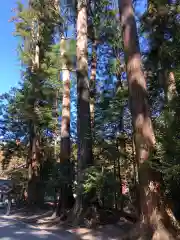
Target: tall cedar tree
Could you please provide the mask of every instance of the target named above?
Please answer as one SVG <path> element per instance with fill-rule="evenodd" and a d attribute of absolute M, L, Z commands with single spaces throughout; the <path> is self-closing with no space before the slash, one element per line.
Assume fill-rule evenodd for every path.
<path fill-rule="evenodd" d="M 61 54 L 62 68 L 62 73 L 63 89 L 62 108 L 62 113 L 61 132 L 61 162 L 69 161 L 70 159 L 70 73 L 68 65 L 68 57 L 66 54 L 66 41 L 64 37 L 61 38 L 60 47 Z"/>
<path fill-rule="evenodd" d="M 162 220 L 164 216 L 164 209 L 161 203 L 160 181 L 161 179 L 158 173 L 151 169 L 147 161 L 149 159 L 151 152 L 155 146 L 156 142 L 151 120 L 150 117 L 150 113 L 148 103 L 146 81 L 142 69 L 141 57 L 137 33 L 135 17 L 133 8 L 131 0 L 119 0 L 120 11 L 120 15 L 123 35 L 124 53 L 125 52 L 127 76 L 129 88 L 129 96 L 130 100 L 133 125 L 135 136 L 136 157 L 139 170 L 139 186 L 141 210 L 141 221 L 142 225 L 148 228 L 153 236 L 157 236 L 159 227 Z M 159 239 L 164 239 L 164 234 L 167 234 L 164 228 Z M 165 238 L 170 240 L 170 236 Z"/>
<path fill-rule="evenodd" d="M 40 145 L 37 127 L 33 121 L 30 122 L 31 127 L 30 136 L 30 149 L 31 153 L 30 158 L 28 164 L 28 181 L 28 194 L 29 202 L 32 203 L 32 202 L 37 203 L 40 201 L 38 192 L 37 187 L 40 181 Z M 32 59 L 31 73 L 35 80 L 36 77 L 37 79 L 40 63 L 40 57 L 39 36 L 39 23 L 37 18 L 32 19 L 32 29 L 31 27 L 32 35 L 32 44 L 34 48 L 33 50 L 32 48 L 33 54 L 34 52 Z M 33 106 L 34 108 L 33 110 L 35 113 L 36 109 L 36 101 L 34 101 Z M 29 8 L 31 11 L 31 8 L 32 0 L 29 4 Z M 35 87 L 34 90 L 35 92 Z"/>
<path fill-rule="evenodd" d="M 83 200 L 82 193 L 82 189 L 81 182 L 83 174 L 83 170 L 84 170 L 89 166 L 93 164 L 92 143 L 91 129 L 90 106 L 90 92 L 88 76 L 88 72 L 87 39 L 87 0 L 78 0 L 77 3 L 77 44 L 76 48 L 77 62 L 77 71 L 76 69 L 77 75 L 77 124 L 78 146 L 78 168 L 77 172 L 78 178 L 78 185 L 77 198 L 75 208 L 75 214 L 80 215 L 83 208 L 85 208 L 85 204 Z"/>
<path fill-rule="evenodd" d="M 90 92 L 88 76 L 88 70 L 87 47 L 87 1 L 79 0 L 77 6 L 77 63 L 77 93 L 78 97 L 77 108 L 77 119 L 78 141 L 78 166 L 79 170 L 83 170 L 89 165 L 93 165 L 92 146 L 91 130 L 90 111 Z"/>

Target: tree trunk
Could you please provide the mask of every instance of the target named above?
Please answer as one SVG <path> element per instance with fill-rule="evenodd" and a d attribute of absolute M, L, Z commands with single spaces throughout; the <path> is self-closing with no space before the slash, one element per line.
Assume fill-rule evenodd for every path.
<path fill-rule="evenodd" d="M 60 45 L 61 57 L 61 61 L 63 62 L 62 67 L 62 71 L 63 91 L 62 108 L 62 112 L 61 131 L 61 145 L 60 162 L 64 162 L 70 160 L 70 72 L 68 68 L 67 61 L 66 51 L 65 47 L 66 41 L 65 43 L 65 38 L 62 38 L 61 41 Z"/>
<path fill-rule="evenodd" d="M 78 146 L 78 174 L 77 178 L 78 182 L 77 197 L 75 209 L 75 213 L 77 217 L 81 214 L 82 208 L 84 208 L 84 203 L 82 195 L 82 187 L 81 183 L 83 175 L 83 170 L 89 166 L 93 164 L 92 143 L 91 129 L 90 106 L 90 93 L 88 77 L 88 70 L 87 47 L 87 1 L 78 0 L 77 9 L 77 68 L 77 124 Z"/>
<path fill-rule="evenodd" d="M 156 142 L 151 120 L 150 117 L 150 112 L 148 104 L 146 81 L 143 73 L 138 39 L 134 11 L 132 5 L 132 0 L 119 0 L 121 22 L 122 28 L 124 48 L 126 63 L 126 67 L 129 89 L 129 96 L 130 100 L 133 125 L 135 136 L 136 158 L 139 165 L 139 181 L 141 208 L 141 226 L 144 234 L 146 232 L 151 234 L 146 239 L 152 238 L 155 239 L 170 239 L 170 237 L 163 227 L 160 232 L 159 228 L 164 216 L 164 207 L 161 203 L 161 198 L 160 183 L 161 179 L 159 173 L 151 169 L 147 161 L 149 158 L 151 153 L 155 146 Z"/>
<path fill-rule="evenodd" d="M 136 152 L 135 141 L 135 137 L 133 133 L 132 138 L 132 158 L 133 168 L 134 182 L 134 186 L 133 190 L 135 191 L 133 191 L 135 198 L 134 196 L 135 202 L 134 200 L 134 205 L 136 209 L 137 216 L 140 216 L 141 212 L 141 207 L 139 192 L 139 188 L 138 184 L 139 185 L 138 181 L 139 177 L 138 174 L 138 170 L 139 166 L 138 161 L 136 158 Z"/>
<path fill-rule="evenodd" d="M 166 145 L 166 156 L 168 157 L 170 152 L 172 152 L 171 160 L 174 156 L 178 150 L 176 146 L 178 140 L 178 136 L 177 132 L 179 132 L 179 118 L 180 114 L 179 107 L 179 99 L 177 90 L 176 86 L 176 82 L 174 74 L 169 66 L 169 71 L 168 69 L 163 71 L 164 75 L 163 81 L 164 83 L 165 103 L 164 101 L 165 105 L 164 109 L 166 117 L 166 121 L 165 136 L 167 142 Z M 169 199 L 167 199 L 167 212 L 171 211 L 171 216 L 173 216 L 175 221 L 178 220 L 175 216 L 177 216 L 175 211 L 179 212 L 177 211 L 179 203 L 177 204 L 179 197 L 176 196 L 177 190 L 173 191 L 172 189 L 171 196 L 171 202 L 169 206 Z M 171 206 L 176 206 L 175 208 Z"/>
<path fill-rule="evenodd" d="M 39 138 L 38 138 L 35 126 L 33 125 L 31 129 L 31 133 L 30 148 L 31 153 L 29 162 L 28 167 L 28 201 L 30 205 L 35 204 L 41 204 L 42 202 L 39 186 L 40 184 L 40 155 L 39 142 Z"/>
<path fill-rule="evenodd" d="M 164 88 L 166 99 L 166 103 L 170 103 L 177 95 L 176 84 L 174 73 L 171 71 L 166 71 L 165 74 L 165 84 Z"/>
<path fill-rule="evenodd" d="M 85 1 L 79 0 L 78 3 L 77 29 L 77 89 L 78 101 L 77 105 L 78 109 L 77 108 L 78 140 L 78 164 L 79 170 L 83 170 L 88 166 L 93 164 L 92 151 L 91 127 L 90 114 L 90 93 L 88 77 L 88 71 L 87 48 L 87 2 Z"/>
<path fill-rule="evenodd" d="M 95 115 L 94 117 L 95 111 L 95 103 L 96 87 L 96 76 L 97 60 L 97 42 L 98 41 L 94 40 L 92 46 L 92 56 L 91 65 L 90 82 L 90 110 L 91 120 L 91 124 L 92 132 L 94 129 L 94 119 Z"/>
<path fill-rule="evenodd" d="M 58 128 L 57 130 L 58 126 L 58 102 L 59 104 L 58 98 L 58 94 L 59 96 L 58 90 L 55 91 L 54 102 L 53 107 L 53 111 L 54 125 L 55 123 L 54 130 L 54 158 L 56 162 L 58 161 L 57 148 L 57 144 Z"/>
<path fill-rule="evenodd" d="M 70 113 L 70 73 L 68 63 L 68 58 L 66 54 L 66 45 L 65 38 L 63 37 L 61 38 L 60 47 L 61 54 L 62 68 L 63 92 L 62 107 L 62 111 L 61 132 L 61 138 L 60 161 L 64 167 L 70 169 L 67 173 L 68 175 L 72 174 L 72 170 L 70 166 Z M 67 209 L 72 207 L 70 202 L 73 197 L 72 185 L 72 181 L 67 183 L 62 183 L 61 192 L 61 196 L 59 200 L 58 207 L 58 215 L 62 214 L 64 215 Z"/>
<path fill-rule="evenodd" d="M 40 174 L 40 140 L 36 125 L 35 120 L 31 120 L 30 133 L 30 148 L 31 154 L 28 167 L 28 173 L 29 177 L 28 182 L 28 195 L 29 203 L 32 204 L 32 203 L 37 204 L 42 204 L 42 198 L 43 198 L 41 185 Z M 36 77 L 39 70 L 40 64 L 40 56 L 39 37 L 40 39 L 39 30 L 39 24 L 37 19 L 33 19 L 32 23 L 32 27 L 31 31 L 32 35 L 32 42 L 34 45 L 32 61 L 31 73 Z M 36 100 L 33 100 L 32 106 L 34 111 L 33 113 L 35 116 L 36 108 Z M 29 2 L 29 8 L 31 8 L 31 2 Z M 34 90 L 34 94 L 36 94 L 35 91 L 35 86 L 33 86 Z M 37 31 L 35 28 L 36 24 L 37 26 Z"/>

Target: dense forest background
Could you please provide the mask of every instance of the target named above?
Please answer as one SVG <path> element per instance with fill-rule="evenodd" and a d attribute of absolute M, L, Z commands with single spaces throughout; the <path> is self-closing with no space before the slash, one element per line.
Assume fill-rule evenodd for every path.
<path fill-rule="evenodd" d="M 14 34 L 19 40 L 18 52 L 21 65 L 22 80 L 17 88 L 12 87 L 11 91 L 2 95 L 0 99 L 1 109 L 0 123 L 1 151 L 0 161 L 1 176 L 7 176 L 15 181 L 17 190 L 20 195 L 26 188 L 29 207 L 34 206 L 42 207 L 48 197 L 55 199 L 59 195 L 58 205 L 55 210 L 57 215 L 69 217 L 78 223 L 88 219 L 94 219 L 95 223 L 107 220 L 109 216 L 106 210 L 116 213 L 116 217 L 128 212 L 133 221 L 140 221 L 143 226 L 144 232 L 157 232 L 160 223 L 169 238 L 172 226 L 169 212 L 180 219 L 180 138 L 179 134 L 180 126 L 180 74 L 179 70 L 180 60 L 180 4 L 177 0 L 139 1 L 123 0 L 119 1 L 101 0 L 72 0 L 30 0 L 24 5 L 19 2 L 12 12 L 12 20 L 17 28 Z M 104 214 L 100 219 L 96 217 L 100 212 Z"/>

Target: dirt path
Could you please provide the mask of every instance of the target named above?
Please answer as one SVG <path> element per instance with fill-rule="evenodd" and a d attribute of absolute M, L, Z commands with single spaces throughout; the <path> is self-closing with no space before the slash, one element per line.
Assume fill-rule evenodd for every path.
<path fill-rule="evenodd" d="M 10 216 L 6 217 L 4 215 L 4 219 L 20 222 L 20 223 L 24 222 L 28 226 L 33 229 L 37 229 L 39 231 L 45 231 L 55 235 L 53 236 L 59 236 L 60 239 L 74 240 L 78 239 L 87 240 L 122 240 L 127 239 L 127 235 L 128 235 L 131 228 L 132 228 L 132 224 L 128 222 L 124 219 L 121 219 L 118 224 L 114 225 L 110 225 L 100 226 L 95 229 L 91 229 L 79 227 L 66 227 L 66 228 L 61 224 L 59 223 L 59 219 L 51 219 L 52 213 L 51 211 L 41 211 L 34 213 L 21 210 L 22 211 L 16 212 Z"/>

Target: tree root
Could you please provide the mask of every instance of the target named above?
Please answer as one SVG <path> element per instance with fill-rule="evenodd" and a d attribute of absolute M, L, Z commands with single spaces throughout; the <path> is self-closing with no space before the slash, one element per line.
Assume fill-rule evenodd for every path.
<path fill-rule="evenodd" d="M 173 238 L 175 237 L 170 233 L 169 232 L 168 230 L 163 227 L 164 228 L 160 228 L 155 231 L 152 237 L 152 240 L 174 240 L 177 238 Z"/>
<path fill-rule="evenodd" d="M 88 207 L 84 208 L 79 208 L 81 207 L 76 208 L 77 206 L 70 212 L 69 211 L 67 222 L 65 222 L 74 226 L 81 226 L 89 228 L 95 228 L 100 225 L 113 224 L 117 223 L 119 221 L 121 214 L 117 210 L 111 209 L 105 209 L 99 208 L 95 205 L 93 204 Z"/>
<path fill-rule="evenodd" d="M 173 234 L 168 231 L 165 227 L 160 226 L 155 230 L 154 231 L 148 227 L 146 226 L 142 226 L 142 224 L 140 223 L 136 223 L 133 227 L 126 235 L 122 237 L 122 240 L 173 240 L 177 239 L 177 236 L 173 236 Z"/>

